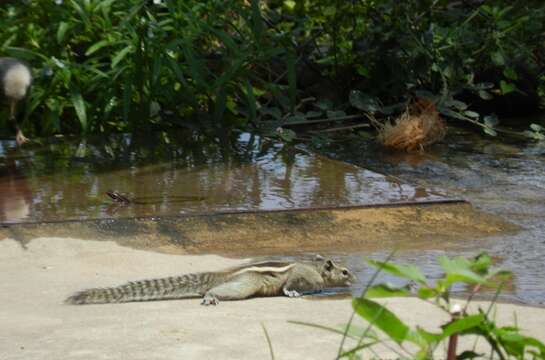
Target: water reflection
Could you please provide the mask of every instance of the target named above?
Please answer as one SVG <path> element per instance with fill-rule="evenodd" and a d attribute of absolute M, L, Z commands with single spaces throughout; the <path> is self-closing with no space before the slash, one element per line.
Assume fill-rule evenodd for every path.
<path fill-rule="evenodd" d="M 485 242 L 469 238 L 459 244 L 466 248 L 453 251 L 421 250 L 413 252 L 400 252 L 395 255 L 398 260 L 423 266 L 427 274 L 439 275 L 442 271 L 436 262 L 437 255 L 462 256 L 473 256 L 485 250 L 490 254 L 499 258 L 502 266 L 513 271 L 515 276 L 511 291 L 503 296 L 510 300 L 518 300 L 534 304 L 545 304 L 545 275 L 543 271 L 543 260 L 545 252 L 545 142 L 522 142 L 518 139 L 484 137 L 473 132 L 451 128 L 446 141 L 429 148 L 427 154 L 405 154 L 386 151 L 373 142 L 349 141 L 333 144 L 327 148 L 322 149 L 323 153 L 376 171 L 401 178 L 403 182 L 417 183 L 423 188 L 444 188 L 449 194 L 466 199 L 479 209 L 498 215 L 524 229 L 514 234 L 506 234 L 488 238 Z M 364 255 L 373 258 L 384 258 L 391 249 L 385 251 Z M 356 256 L 354 262 L 361 262 L 361 258 Z"/>
<path fill-rule="evenodd" d="M 84 141 L 59 139 L 44 146 L 26 147 L 17 150 L 8 143 L 0 144 L 0 182 L 2 189 L 0 221 L 4 223 L 95 218 L 173 215 L 230 211 L 250 211 L 367 205 L 372 204 L 444 200 L 443 196 L 424 187 L 416 187 L 346 163 L 331 160 L 304 150 L 287 147 L 260 137 L 245 133 L 220 138 L 184 131 L 166 137 L 161 133 L 138 135 L 125 134 L 91 139 Z M 114 203 L 105 193 L 110 190 L 114 190 L 135 201 L 125 207 Z"/>
<path fill-rule="evenodd" d="M 0 174 L 0 219 L 9 219 L 16 222 L 26 219 L 30 213 L 32 198 L 32 193 L 26 178 L 18 168 L 17 161 L 14 157 L 14 150 L 11 149 L 4 152 L 2 148 L 2 154 L 4 158 L 4 166 L 3 170 Z"/>

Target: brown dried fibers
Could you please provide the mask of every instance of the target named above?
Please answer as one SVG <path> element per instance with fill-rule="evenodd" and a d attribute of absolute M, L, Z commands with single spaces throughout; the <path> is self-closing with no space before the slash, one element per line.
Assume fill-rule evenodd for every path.
<path fill-rule="evenodd" d="M 378 139 L 384 146 L 409 152 L 422 151 L 425 147 L 443 139 L 447 132 L 447 127 L 445 122 L 440 116 L 434 104 L 431 100 L 424 98 L 419 98 L 410 106 L 396 119 L 395 124 L 388 122 L 381 126 L 379 129 Z"/>

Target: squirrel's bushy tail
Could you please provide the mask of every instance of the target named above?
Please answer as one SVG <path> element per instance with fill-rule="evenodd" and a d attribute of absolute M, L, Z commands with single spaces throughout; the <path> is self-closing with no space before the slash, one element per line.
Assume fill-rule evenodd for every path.
<path fill-rule="evenodd" d="M 173 299 L 185 297 L 202 295 L 209 288 L 215 277 L 213 273 L 199 273 L 197 274 L 189 274 L 181 276 L 131 282 L 117 287 L 105 288 L 96 288 L 84 290 L 76 293 L 66 299 L 64 303 L 71 304 L 101 304 L 140 301 L 159 300 Z"/>

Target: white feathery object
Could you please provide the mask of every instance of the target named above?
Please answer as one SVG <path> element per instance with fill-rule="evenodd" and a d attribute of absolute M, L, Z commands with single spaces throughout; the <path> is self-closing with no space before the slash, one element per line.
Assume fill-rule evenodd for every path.
<path fill-rule="evenodd" d="M 30 72 L 28 68 L 24 65 L 19 63 L 12 66 L 7 70 L 2 80 L 4 94 L 7 98 L 12 99 L 17 101 L 21 100 L 25 97 L 30 86 L 32 81 L 32 77 Z"/>
<path fill-rule="evenodd" d="M 32 83 L 32 76 L 30 68 L 21 61 L 14 58 L 0 57 L 0 89 L 2 94 L 8 101 L 10 112 L 10 117 L 15 123 L 17 132 L 16 139 L 18 145 L 21 145 L 28 141 L 28 140 L 23 134 L 16 121 L 16 106 L 17 102 L 23 99 L 28 95 L 29 89 Z"/>

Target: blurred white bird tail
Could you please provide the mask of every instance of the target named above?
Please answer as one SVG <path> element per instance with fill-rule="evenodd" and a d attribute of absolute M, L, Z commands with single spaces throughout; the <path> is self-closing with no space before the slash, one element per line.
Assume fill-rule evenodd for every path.
<path fill-rule="evenodd" d="M 32 76 L 29 68 L 21 63 L 17 63 L 7 69 L 2 80 L 3 90 L 5 96 L 11 99 L 16 100 L 20 100 L 24 98 L 27 94 L 28 88 L 30 87 L 32 80 Z"/>

